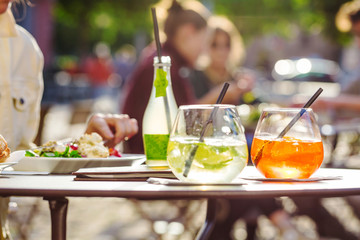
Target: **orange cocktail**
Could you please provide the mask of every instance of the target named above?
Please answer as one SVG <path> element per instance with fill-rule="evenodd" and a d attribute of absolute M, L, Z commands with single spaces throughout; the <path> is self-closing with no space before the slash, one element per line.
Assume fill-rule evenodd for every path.
<path fill-rule="evenodd" d="M 286 136 L 280 139 L 270 139 L 254 137 L 251 150 L 251 157 L 258 170 L 267 178 L 309 178 L 320 166 L 323 160 L 324 151 L 323 150 L 323 145 L 321 140 L 303 140 L 292 137 L 286 137 Z M 256 164 L 253 160 L 256 159 Z"/>

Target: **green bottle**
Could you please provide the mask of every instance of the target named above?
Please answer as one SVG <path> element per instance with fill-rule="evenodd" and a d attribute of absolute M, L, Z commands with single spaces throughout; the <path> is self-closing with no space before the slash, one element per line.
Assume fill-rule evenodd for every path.
<path fill-rule="evenodd" d="M 171 60 L 169 56 L 163 56 L 160 63 L 158 57 L 154 57 L 154 77 L 153 86 L 148 104 L 145 111 L 143 119 L 143 135 L 144 147 L 146 158 L 146 164 L 151 167 L 156 168 L 160 168 L 167 167 L 167 147 L 170 133 L 177 111 L 177 107 L 172 88 L 170 73 Z"/>

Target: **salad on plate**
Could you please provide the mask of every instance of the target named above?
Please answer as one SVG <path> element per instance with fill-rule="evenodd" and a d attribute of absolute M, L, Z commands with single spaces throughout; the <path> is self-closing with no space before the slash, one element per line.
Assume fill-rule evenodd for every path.
<path fill-rule="evenodd" d="M 106 147 L 102 138 L 99 134 L 95 133 L 85 134 L 78 139 L 71 140 L 67 141 L 50 141 L 37 148 L 31 150 L 27 150 L 25 154 L 26 157 L 50 157 L 73 158 L 98 158 L 117 157 L 121 157 L 121 154 L 115 149 Z"/>

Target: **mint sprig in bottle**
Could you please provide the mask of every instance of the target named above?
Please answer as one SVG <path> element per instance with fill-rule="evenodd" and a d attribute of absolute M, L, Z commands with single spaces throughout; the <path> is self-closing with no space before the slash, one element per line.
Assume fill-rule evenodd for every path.
<path fill-rule="evenodd" d="M 156 168 L 164 168 L 168 166 L 167 161 L 167 148 L 170 132 L 177 113 L 177 107 L 172 88 L 170 72 L 171 60 L 169 56 L 162 56 L 160 63 L 158 57 L 154 57 L 154 78 L 153 85 L 149 101 L 144 114 L 143 121 L 143 135 L 144 147 L 146 158 L 146 163 L 149 167 Z"/>

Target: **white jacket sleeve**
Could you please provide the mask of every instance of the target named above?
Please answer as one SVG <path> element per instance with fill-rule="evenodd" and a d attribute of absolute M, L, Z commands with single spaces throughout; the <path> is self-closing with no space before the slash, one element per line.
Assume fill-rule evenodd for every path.
<path fill-rule="evenodd" d="M 34 50 L 30 64 L 32 68 L 36 70 L 33 76 L 29 77 L 27 80 L 30 87 L 30 91 L 28 93 L 27 97 L 29 101 L 29 105 L 25 111 L 29 113 L 29 117 L 27 119 L 26 126 L 27 124 L 27 129 L 24 133 L 23 137 L 20 142 L 19 149 L 29 148 L 30 144 L 33 143 L 38 131 L 39 127 L 41 107 L 41 101 L 43 93 L 43 73 L 44 59 L 41 51 L 35 40 L 31 37 L 30 39 Z"/>

